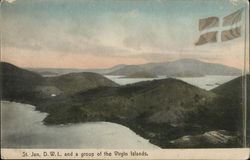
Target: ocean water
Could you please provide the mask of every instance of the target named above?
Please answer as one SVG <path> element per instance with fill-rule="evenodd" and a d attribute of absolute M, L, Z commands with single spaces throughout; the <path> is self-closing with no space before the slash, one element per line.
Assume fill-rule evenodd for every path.
<path fill-rule="evenodd" d="M 206 75 L 208 76 L 198 77 L 176 77 L 174 78 L 179 79 L 186 82 L 190 84 L 206 90 L 210 90 L 237 77 L 239 76 L 226 76 L 210 75 Z M 166 76 L 159 76 L 156 78 L 122 78 L 125 76 L 117 76 L 111 75 L 107 75 L 105 76 L 118 84 L 123 85 L 139 82 L 143 81 L 147 81 L 156 79 L 160 79 L 169 78 Z"/>
<path fill-rule="evenodd" d="M 176 78 L 184 81 L 188 83 L 198 87 L 206 90 L 210 90 L 215 88 L 229 81 L 238 77 L 239 76 L 222 76 L 212 75 L 208 75 L 210 76 L 198 77 L 194 77 L 188 78 L 182 77 L 178 77 Z"/>
<path fill-rule="evenodd" d="M 103 148 L 110 149 L 157 149 L 160 148 L 150 143 L 145 139 L 141 137 L 128 128 L 118 124 L 106 122 L 100 122 L 84 123 L 64 125 L 45 126 L 42 121 L 48 114 L 35 111 L 35 106 L 7 101 L 1 101 L 1 147 L 4 148 L 70 148 L 78 148 L 99 149 Z M 206 76 L 202 77 L 191 77 L 193 78 L 176 77 L 176 78 L 201 88 L 208 90 L 212 89 L 237 77 L 238 76 Z M 122 76 L 105 76 L 121 85 L 150 80 L 168 78 L 165 76 L 160 76 L 157 78 L 122 78 Z"/>
<path fill-rule="evenodd" d="M 1 112 L 1 147 L 4 148 L 70 148 L 77 148 L 100 149 L 104 148 L 107 149 L 157 149 L 160 148 L 150 143 L 145 139 L 141 137 L 126 127 L 118 124 L 106 122 L 81 123 L 77 124 L 61 125 L 47 126 L 42 123 L 42 121 L 47 115 L 46 113 L 42 113 L 38 111 L 35 111 L 35 107 L 31 105 L 5 101 L 2 101 Z"/>

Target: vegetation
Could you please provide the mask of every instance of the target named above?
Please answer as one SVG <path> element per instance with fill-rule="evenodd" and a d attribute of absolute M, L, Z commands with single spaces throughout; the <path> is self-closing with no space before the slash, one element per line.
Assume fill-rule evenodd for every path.
<path fill-rule="evenodd" d="M 71 73 L 59 76 L 53 77 L 47 77 L 46 79 L 48 83 L 49 84 L 55 86 L 59 89 L 65 94 L 69 94 L 78 92 L 82 91 L 86 91 L 90 89 L 95 88 L 109 86 L 113 86 L 114 87 L 119 85 L 101 75 L 96 73 L 87 72 L 83 72 L 81 73 Z"/>
<path fill-rule="evenodd" d="M 117 123 L 127 126 L 138 134 L 147 139 L 152 143 L 164 148 L 193 147 L 239 147 L 242 143 L 242 130 L 241 123 L 242 113 L 241 78 L 236 79 L 220 86 L 211 91 L 207 91 L 191 85 L 180 80 L 171 78 L 159 80 L 148 81 L 131 84 L 123 86 L 119 86 L 113 82 L 100 75 L 93 73 L 75 73 L 54 77 L 43 78 L 39 75 L 16 67 L 6 63 L 1 63 L 1 76 L 3 84 L 3 99 L 34 104 L 38 110 L 50 113 L 44 120 L 45 124 L 60 124 L 86 122 L 93 121 L 105 121 Z M 225 144 L 207 142 L 203 143 L 205 133 L 210 133 L 217 130 L 216 134 L 223 136 L 230 135 L 231 139 Z M 190 135 L 194 141 L 191 141 L 187 144 L 183 145 L 181 137 Z M 55 92 L 58 91 L 58 95 L 54 97 L 47 95 L 48 90 Z M 44 91 L 38 89 L 41 85 Z"/>
<path fill-rule="evenodd" d="M 5 62 L 1 62 L 0 65 L 1 72 L 0 73 L 2 91 L 1 95 L 3 99 L 20 102 L 30 103 L 35 104 L 41 101 L 45 101 L 48 99 L 50 99 L 52 94 L 56 95 L 65 94 L 70 94 L 83 91 L 88 91 L 86 90 L 99 87 L 110 86 L 119 86 L 115 83 L 101 75 L 94 73 L 72 73 L 59 76 L 55 77 L 43 77 L 36 73 L 23 69 L 17 67 L 11 64 Z"/>

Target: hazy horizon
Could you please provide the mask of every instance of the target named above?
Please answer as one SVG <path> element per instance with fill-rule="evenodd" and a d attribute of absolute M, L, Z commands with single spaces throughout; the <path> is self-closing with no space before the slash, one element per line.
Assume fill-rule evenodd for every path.
<path fill-rule="evenodd" d="M 161 63 L 172 62 L 186 59 L 195 60 L 196 60 L 207 63 L 211 63 L 212 62 L 197 59 L 189 58 L 182 58 L 175 60 L 163 61 L 155 62 L 151 62 L 136 64 L 117 64 L 109 67 L 95 68 L 68 68 L 64 67 L 66 68 L 59 67 L 61 68 L 53 67 L 55 68 L 51 67 L 24 67 L 22 68 L 35 69 L 106 69 L 121 65 L 140 65 L 154 63 Z M 224 66 L 233 67 L 241 70 L 243 68 L 239 68 L 232 66 L 226 65 Z M 3 62 L 11 63 L 12 64 L 15 65 L 17 64 L 14 64 L 10 62 L 4 61 Z M 215 63 L 213 64 L 218 64 L 223 65 L 225 64 Z M 17 67 L 21 67 L 23 66 L 18 66 L 18 64 Z"/>
<path fill-rule="evenodd" d="M 109 0 L 105 1 L 97 0 L 93 1 L 87 0 L 4 0 L 1 4 L 1 18 L 3 22 L 2 37 L 2 45 L 1 49 L 2 55 L 1 60 L 5 61 L 24 68 L 95 68 L 109 68 L 120 64 L 133 65 L 158 62 L 172 61 L 185 58 L 197 59 L 205 62 L 221 64 L 241 69 L 243 68 L 244 48 L 244 36 L 225 42 L 213 43 L 195 47 L 194 42 L 198 40 L 200 33 L 198 29 L 198 19 L 214 16 L 222 18 L 245 6 L 245 0 L 233 1 L 224 0 L 218 1 L 199 1 L 195 0 L 185 1 L 178 0 L 174 1 L 167 0 L 147 1 L 135 1 L 125 0 L 119 1 Z M 244 15 L 240 23 L 244 26 Z M 242 27 L 242 35 L 244 35 L 244 27 Z"/>

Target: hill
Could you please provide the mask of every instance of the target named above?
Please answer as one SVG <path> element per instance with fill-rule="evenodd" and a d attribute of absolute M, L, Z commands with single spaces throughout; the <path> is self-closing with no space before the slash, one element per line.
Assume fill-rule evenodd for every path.
<path fill-rule="evenodd" d="M 152 143 L 164 148 L 193 147 L 241 147 L 242 137 L 242 97 L 240 93 L 242 92 L 242 83 L 241 77 L 228 82 L 210 91 L 204 90 L 177 79 L 172 78 L 142 82 L 120 86 L 100 75 L 95 73 L 75 73 L 67 74 L 56 77 L 43 77 L 37 74 L 17 67 L 8 63 L 3 62 L 1 65 L 2 99 L 33 104 L 41 111 L 46 112 L 50 114 L 44 119 L 45 124 L 61 124 L 96 121 L 105 121 L 117 123 L 127 126 L 138 134 L 147 139 Z M 216 138 L 223 137 L 223 140 Z M 204 139 L 207 142 L 203 143 Z"/>
<path fill-rule="evenodd" d="M 95 73 L 72 73 L 54 77 L 44 77 L 34 72 L 19 68 L 9 63 L 1 62 L 1 72 L 0 72 L 2 91 L 2 99 L 6 100 L 36 104 L 37 103 L 48 98 L 62 94 L 69 94 L 77 92 L 82 92 L 91 89 L 100 87 L 113 86 L 118 86 L 116 83 L 110 80 L 99 74 Z"/>
<path fill-rule="evenodd" d="M 44 78 L 38 74 L 37 74 L 33 72 L 22 69 L 13 65 L 9 63 L 3 62 L 0 63 L 1 69 L 0 73 L 1 83 L 1 88 L 2 94 L 1 92 L 2 99 L 4 99 L 12 101 L 35 101 L 37 97 L 38 92 L 36 92 L 35 87 L 39 85 L 43 85 L 45 82 Z"/>
<path fill-rule="evenodd" d="M 232 120 L 230 126 L 233 126 L 234 128 L 238 128 L 239 131 L 242 131 L 242 127 L 243 112 L 242 107 L 243 109 L 243 102 L 245 99 L 243 96 L 243 87 L 245 87 L 246 86 L 242 85 L 244 79 L 245 78 L 241 76 L 218 87 L 212 90 L 215 93 L 221 96 L 225 99 L 224 106 L 229 106 L 225 109 L 227 109 L 225 115 L 227 115 L 227 119 L 232 118 Z M 250 75 L 248 74 L 249 75 L 245 76 L 247 80 L 247 100 L 247 114 L 246 112 L 247 118 L 247 122 L 245 123 L 250 124 L 250 116 L 249 118 L 250 112 L 250 105 L 249 101 L 250 97 Z M 250 135 L 249 125 L 248 125 L 247 130 L 247 139 L 249 139 Z M 249 144 L 250 142 L 248 142 L 248 146 Z"/>
<path fill-rule="evenodd" d="M 121 64 L 110 68 L 94 69 L 83 69 L 61 68 L 28 68 L 28 70 L 36 72 L 40 74 L 46 73 L 47 72 L 51 72 L 58 75 L 67 74 L 69 73 L 90 72 L 106 75 L 118 75 L 127 76 L 140 72 L 146 72 L 153 75 L 157 75 L 178 76 L 190 76 L 195 77 L 207 75 L 241 75 L 241 70 L 237 69 L 238 68 L 231 67 L 224 65 L 212 63 L 209 63 L 193 59 L 181 59 L 179 60 L 167 62 L 149 63 L 137 65 L 129 65 Z"/>
<path fill-rule="evenodd" d="M 158 63 L 151 63 L 139 65 L 127 65 L 123 67 L 107 74 L 112 75 L 128 75 L 133 74 L 137 72 L 146 72 L 151 74 L 160 75 L 190 75 L 194 76 L 207 75 L 239 75 L 242 73 L 239 69 L 219 64 L 212 63 L 208 63 L 193 59 L 182 59 L 177 61 Z"/>
<path fill-rule="evenodd" d="M 227 147 L 241 147 L 242 143 L 242 125 L 241 100 L 236 100 L 228 96 L 227 92 L 223 93 L 219 93 L 220 86 L 212 91 L 206 91 L 176 79 L 169 78 L 167 79 L 157 80 L 141 82 L 124 86 L 116 87 L 108 87 L 92 89 L 86 92 L 81 92 L 68 96 L 59 96 L 49 101 L 45 104 L 40 104 L 38 108 L 43 111 L 48 112 L 49 116 L 44 119 L 46 124 L 61 124 L 96 121 L 105 121 L 117 123 L 127 126 L 138 134 L 147 139 L 152 143 L 164 148 L 178 148 L 182 147 L 186 148 Z M 231 88 L 235 93 L 233 84 L 240 86 L 241 82 L 238 78 L 225 84 L 226 88 Z"/>
<path fill-rule="evenodd" d="M 122 68 L 127 65 L 122 64 L 118 65 L 117 65 L 110 68 L 96 69 L 95 68 L 89 69 L 70 68 L 27 68 L 25 69 L 30 70 L 30 71 L 35 72 L 42 75 L 61 75 L 71 73 L 87 72 L 91 72 L 101 74 L 106 74 L 114 71 L 118 69 Z M 48 73 L 50 74 L 47 74 Z"/>
<path fill-rule="evenodd" d="M 47 75 L 46 72 L 52 74 L 53 72 L 53 75 L 61 75 L 71 73 L 75 73 L 84 72 L 84 69 L 80 69 L 66 68 L 24 68 L 27 70 L 37 73 L 41 75 Z"/>
<path fill-rule="evenodd" d="M 86 72 L 84 72 L 80 73 L 73 73 L 65 74 L 60 76 L 52 77 L 47 77 L 47 83 L 55 86 L 59 89 L 65 94 L 67 94 L 79 92 L 86 91 L 90 89 L 101 87 L 114 87 L 119 86 L 119 85 L 105 77 L 101 75 L 96 73 Z"/>
<path fill-rule="evenodd" d="M 242 95 L 242 83 L 243 78 L 242 76 L 225 83 L 212 90 L 217 96 L 213 101 L 205 106 L 198 109 L 196 113 L 190 114 L 188 119 L 189 123 L 204 126 L 211 128 L 212 132 L 203 132 L 202 134 L 190 135 L 186 135 L 177 139 L 171 141 L 171 144 L 176 147 L 193 147 L 202 145 L 203 146 L 230 147 L 228 146 L 237 147 L 242 147 L 243 135 L 242 136 L 243 130 L 243 101 L 244 99 Z M 248 93 L 248 100 L 249 98 L 249 93 L 250 75 L 247 75 Z M 247 129 L 247 139 L 249 139 L 249 126 Z M 248 103 L 248 116 L 250 112 L 249 109 L 249 100 Z M 247 117 L 247 123 L 250 123 L 249 117 Z M 216 140 L 220 139 L 221 143 L 219 143 Z"/>
<path fill-rule="evenodd" d="M 211 102 L 216 96 L 214 93 L 203 90 L 176 79 L 165 79 L 161 80 L 147 81 L 124 86 L 116 87 L 110 87 L 93 89 L 86 92 L 79 93 L 69 96 L 59 96 L 52 99 L 44 104 L 39 104 L 38 109 L 49 113 L 49 116 L 44 119 L 46 124 L 56 124 L 73 123 L 95 121 L 105 121 L 117 123 L 127 126 L 145 138 L 150 139 L 151 142 L 162 147 L 170 147 L 171 145 L 169 141 L 180 137 L 187 134 L 199 133 L 204 130 L 204 126 L 193 125 L 186 120 L 190 113 L 194 113 L 201 107 Z"/>

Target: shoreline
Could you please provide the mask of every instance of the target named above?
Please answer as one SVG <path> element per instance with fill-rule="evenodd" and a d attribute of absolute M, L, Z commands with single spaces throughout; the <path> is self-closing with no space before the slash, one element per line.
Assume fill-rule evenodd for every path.
<path fill-rule="evenodd" d="M 8 103 L 6 104 L 11 105 L 13 102 L 16 105 L 23 105 L 21 106 L 25 108 L 27 107 L 33 111 L 31 112 L 35 112 L 39 114 L 42 114 L 41 125 L 43 125 L 50 128 L 50 127 L 54 128 L 54 127 L 58 128 L 58 127 L 62 129 L 62 128 L 67 127 L 73 128 L 71 127 L 80 127 L 82 125 L 89 125 L 93 124 L 94 125 L 98 125 L 102 124 L 106 125 L 108 124 L 122 126 L 120 127 L 125 128 L 129 130 L 129 132 L 133 133 L 137 136 L 138 136 L 147 142 L 151 145 L 155 146 L 155 149 L 161 149 L 160 147 L 154 144 L 150 143 L 150 140 L 148 139 L 146 139 L 139 134 L 135 132 L 130 128 L 126 126 L 119 123 L 112 122 L 108 121 L 89 121 L 74 123 L 45 123 L 45 119 L 49 114 L 49 113 L 41 111 L 36 109 L 36 106 L 30 104 L 24 103 L 26 104 L 14 101 L 1 100 L 1 105 L 3 105 L 3 103 Z"/>

